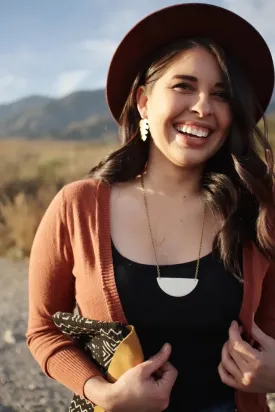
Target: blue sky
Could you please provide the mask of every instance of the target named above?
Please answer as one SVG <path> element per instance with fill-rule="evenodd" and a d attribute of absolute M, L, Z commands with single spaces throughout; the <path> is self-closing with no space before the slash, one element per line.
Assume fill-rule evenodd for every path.
<path fill-rule="evenodd" d="M 79 89 L 93 89 L 105 86 L 108 64 L 117 45 L 126 32 L 140 19 L 149 13 L 163 7 L 173 4 L 177 1 L 165 0 L 1 0 L 0 27 L 0 102 L 8 102 L 32 94 L 40 94 L 58 97 Z M 220 5 L 234 11 L 252 23 L 261 33 L 268 43 L 275 58 L 275 26 L 273 22 L 275 14 L 275 0 L 208 0 L 209 3 Z"/>

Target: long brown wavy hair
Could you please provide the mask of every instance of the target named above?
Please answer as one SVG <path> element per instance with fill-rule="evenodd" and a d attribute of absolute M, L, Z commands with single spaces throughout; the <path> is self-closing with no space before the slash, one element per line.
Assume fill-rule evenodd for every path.
<path fill-rule="evenodd" d="M 133 84 L 121 115 L 119 132 L 122 144 L 120 148 L 111 153 L 89 172 L 90 177 L 102 180 L 110 185 L 116 182 L 130 181 L 140 175 L 145 171 L 150 148 L 150 138 L 143 142 L 140 137 L 139 126 L 140 116 L 137 109 L 136 94 L 138 87 L 142 85 L 148 85 L 152 86 L 155 82 L 182 51 L 191 49 L 197 46 L 202 46 L 215 56 L 220 67 L 228 91 L 233 120 L 231 130 L 223 147 L 207 162 L 202 179 L 202 187 L 208 207 L 222 218 L 222 226 L 215 238 L 213 248 L 217 249 L 224 264 L 232 273 L 239 277 L 241 273 L 239 254 L 240 247 L 247 239 L 255 242 L 262 253 L 270 260 L 275 259 L 275 251 L 274 244 L 271 234 L 271 222 L 269 218 L 269 210 L 273 208 L 274 162 L 272 149 L 268 140 L 267 124 L 264 115 L 262 131 L 255 122 L 255 113 L 261 111 L 250 84 L 246 75 L 234 57 L 225 51 L 211 40 L 195 38 L 174 43 L 163 49 L 148 62 L 145 69 L 138 74 Z"/>

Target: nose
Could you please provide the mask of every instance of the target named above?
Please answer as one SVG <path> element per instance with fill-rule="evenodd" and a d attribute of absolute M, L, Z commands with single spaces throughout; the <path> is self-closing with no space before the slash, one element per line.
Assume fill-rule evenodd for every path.
<path fill-rule="evenodd" d="M 196 96 L 196 100 L 194 104 L 190 107 L 190 111 L 198 114 L 200 118 L 203 118 L 213 114 L 213 108 L 211 102 L 211 101 L 208 96 L 204 93 L 201 94 Z"/>

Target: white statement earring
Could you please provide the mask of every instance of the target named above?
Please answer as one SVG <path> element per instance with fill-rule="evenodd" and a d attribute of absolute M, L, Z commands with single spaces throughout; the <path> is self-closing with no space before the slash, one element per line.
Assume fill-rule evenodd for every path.
<path fill-rule="evenodd" d="M 143 141 L 147 141 L 146 140 L 148 136 L 149 127 L 149 123 L 147 119 L 143 118 L 145 119 L 141 119 L 139 123 L 141 138 Z"/>

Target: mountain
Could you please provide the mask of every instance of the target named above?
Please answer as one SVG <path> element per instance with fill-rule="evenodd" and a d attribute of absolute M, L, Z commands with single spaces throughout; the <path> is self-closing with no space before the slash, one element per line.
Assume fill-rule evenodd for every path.
<path fill-rule="evenodd" d="M 267 114 L 272 113 L 274 113 L 275 111 L 275 88 L 272 96 L 271 101 L 268 108 L 267 113 Z"/>
<path fill-rule="evenodd" d="M 93 136 L 97 137 L 98 136 L 102 139 L 110 140 L 112 137 L 116 136 L 117 128 L 113 120 L 110 115 L 105 116 L 92 116 L 82 122 L 76 122 L 69 124 L 69 126 L 55 136 L 52 136 L 62 140 L 89 140 Z"/>
<path fill-rule="evenodd" d="M 74 135 L 81 139 L 100 138 L 102 134 L 106 133 L 106 126 L 109 133 L 115 133 L 117 129 L 115 122 L 111 118 L 107 105 L 104 90 L 97 90 L 93 91 L 78 91 L 60 99 L 42 98 L 35 96 L 20 100 L 9 105 L 4 105 L 0 106 L 0 137 L 14 137 L 18 136 L 30 138 L 37 138 L 52 137 L 65 139 L 70 138 Z M 77 133 L 77 127 L 80 129 Z"/>
<path fill-rule="evenodd" d="M 65 140 L 115 139 L 117 132 L 117 126 L 110 114 L 106 102 L 105 91 L 102 89 L 91 91 L 78 91 L 59 99 L 42 96 L 30 96 L 10 104 L 0 105 L 0 138 L 15 137 L 24 137 L 30 139 L 43 138 L 52 138 Z M 272 117 L 275 115 L 275 94 L 268 110 L 268 115 Z"/>
<path fill-rule="evenodd" d="M 267 112 L 268 114 L 270 113 L 274 113 L 275 111 L 275 98 L 270 104 Z"/>
<path fill-rule="evenodd" d="M 19 115 L 25 111 L 31 109 L 40 107 L 47 103 L 51 100 L 49 97 L 41 96 L 37 96 L 33 96 L 27 97 L 13 103 L 0 105 L 0 120 L 6 119 L 15 116 Z"/>

